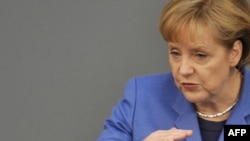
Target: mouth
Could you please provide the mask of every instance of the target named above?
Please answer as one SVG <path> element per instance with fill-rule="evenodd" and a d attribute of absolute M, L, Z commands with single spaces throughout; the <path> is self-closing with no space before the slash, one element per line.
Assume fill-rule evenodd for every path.
<path fill-rule="evenodd" d="M 193 91 L 197 89 L 199 85 L 195 83 L 181 83 L 181 87 L 186 90 L 191 91 Z"/>

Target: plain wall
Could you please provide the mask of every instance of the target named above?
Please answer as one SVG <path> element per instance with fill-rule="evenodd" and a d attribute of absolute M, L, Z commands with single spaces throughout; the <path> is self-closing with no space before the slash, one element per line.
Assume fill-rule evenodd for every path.
<path fill-rule="evenodd" d="M 162 9 L 167 1 L 163 0 L 154 1 L 150 0 L 123 1 L 115 0 L 0 0 L 0 67 L 0 141 L 88 141 L 95 140 L 100 133 L 103 127 L 103 122 L 110 114 L 113 106 L 116 104 L 118 99 L 122 97 L 124 86 L 129 78 L 138 75 L 168 71 L 168 64 L 165 43 L 162 39 L 158 30 L 159 17 Z"/>

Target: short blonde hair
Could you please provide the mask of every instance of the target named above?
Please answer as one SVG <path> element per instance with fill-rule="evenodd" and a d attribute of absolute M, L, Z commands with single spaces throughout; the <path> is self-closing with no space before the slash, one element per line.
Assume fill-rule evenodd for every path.
<path fill-rule="evenodd" d="M 244 68 L 250 61 L 250 11 L 249 6 L 246 0 L 170 0 L 163 10 L 160 19 L 160 31 L 163 37 L 167 41 L 181 41 L 180 34 L 185 28 L 189 28 L 191 40 L 195 35 L 197 30 L 207 28 L 213 29 L 213 34 L 216 40 L 217 40 L 228 48 L 232 48 L 233 44 L 236 40 L 240 40 L 243 44 L 243 53 L 240 61 L 237 66 L 240 69 Z"/>

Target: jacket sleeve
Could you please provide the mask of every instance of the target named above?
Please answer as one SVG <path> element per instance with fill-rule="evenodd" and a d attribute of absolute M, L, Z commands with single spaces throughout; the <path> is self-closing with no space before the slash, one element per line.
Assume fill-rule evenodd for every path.
<path fill-rule="evenodd" d="M 107 119 L 105 120 L 104 125 L 104 129 L 101 134 L 97 140 L 98 141 L 132 141 L 133 135 L 133 122 L 135 109 L 136 97 L 136 79 L 134 78 L 129 80 L 125 88 L 124 92 L 124 96 L 113 109 L 112 112 L 111 116 Z"/>

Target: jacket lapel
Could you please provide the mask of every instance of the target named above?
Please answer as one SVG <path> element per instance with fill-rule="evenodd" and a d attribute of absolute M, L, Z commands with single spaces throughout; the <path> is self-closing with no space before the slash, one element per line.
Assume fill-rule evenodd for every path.
<path fill-rule="evenodd" d="M 244 76 L 243 85 L 241 89 L 241 94 L 238 101 L 231 114 L 231 115 L 228 120 L 226 124 L 250 124 L 249 121 L 246 120 L 246 117 L 250 116 L 250 76 L 249 71 L 245 70 L 244 72 Z"/>
<path fill-rule="evenodd" d="M 239 99 L 236 105 L 231 113 L 231 114 L 226 123 L 228 125 L 232 125 L 236 124 L 239 125 L 243 125 L 250 124 L 250 121 L 247 121 L 247 117 L 249 117 L 250 115 L 250 90 L 249 86 L 250 82 L 250 76 L 249 71 L 245 70 L 244 72 L 244 76 L 243 85 L 241 89 L 241 94 Z M 224 141 L 224 131 L 223 131 L 220 136 L 220 137 L 219 141 Z"/>
<path fill-rule="evenodd" d="M 249 110 L 246 112 L 246 110 L 245 111 L 244 108 L 245 107 L 245 110 L 247 107 L 244 106 L 244 104 L 244 103 L 240 101 L 245 101 L 247 100 L 243 100 L 243 98 L 240 99 L 242 100 L 238 101 L 238 103 L 234 108 L 231 114 L 226 123 L 226 125 L 243 125 L 250 124 L 250 123 L 247 122 L 246 117 L 250 115 Z M 224 129 L 220 136 L 219 141 L 224 141 Z"/>
<path fill-rule="evenodd" d="M 181 93 L 179 93 L 177 97 L 177 99 L 173 107 L 178 114 L 178 117 L 176 118 L 175 125 L 177 129 L 188 129 L 193 131 L 193 135 L 185 140 L 188 141 L 200 141 L 202 140 L 201 137 L 198 122 L 195 110 L 192 104 L 187 101 Z"/>

